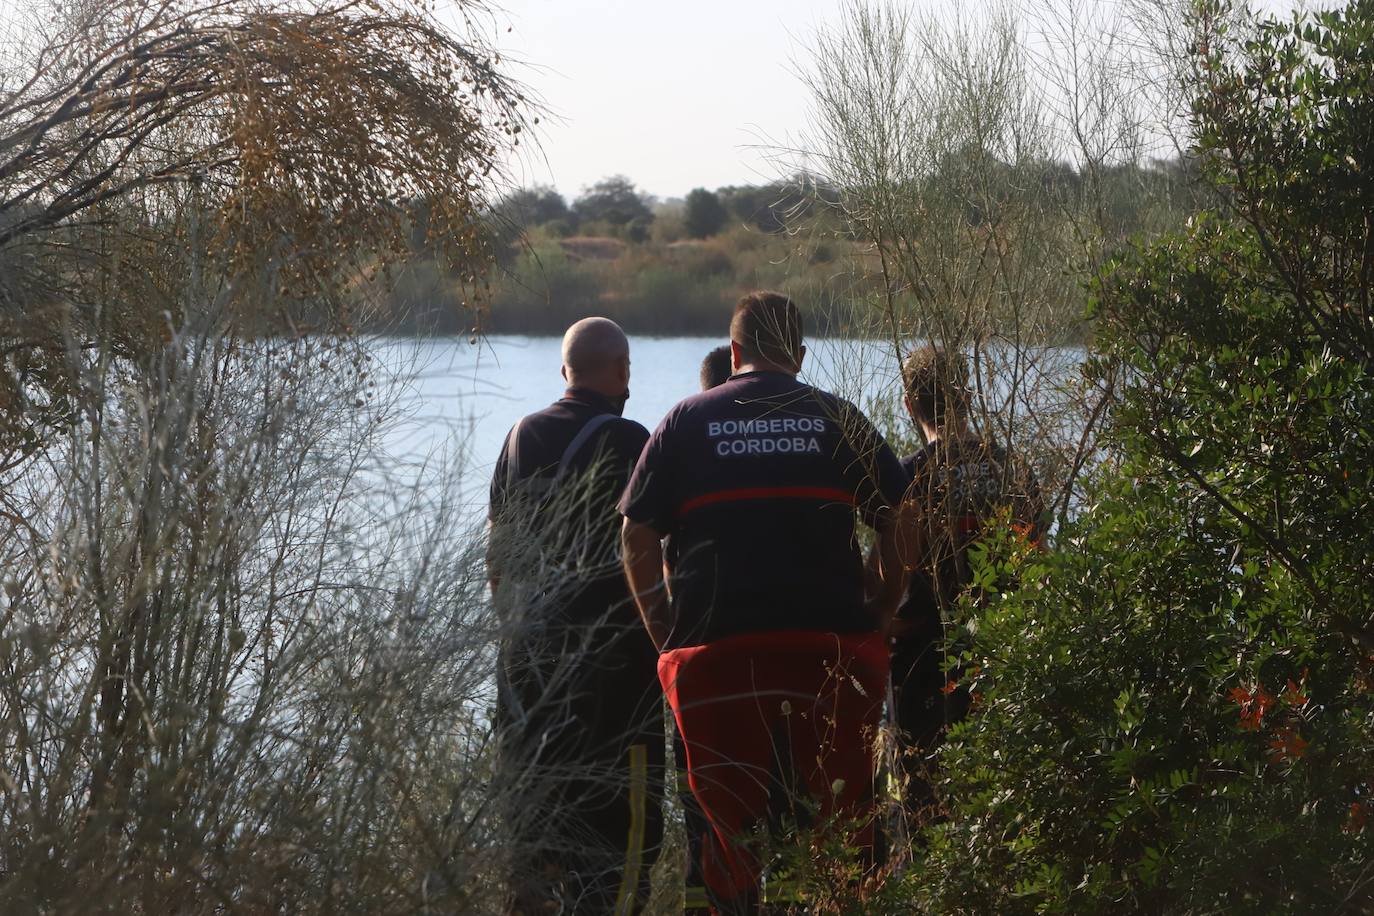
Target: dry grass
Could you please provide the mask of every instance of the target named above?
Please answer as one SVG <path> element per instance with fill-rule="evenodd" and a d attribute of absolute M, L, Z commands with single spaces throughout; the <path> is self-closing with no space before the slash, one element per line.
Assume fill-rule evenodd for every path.
<path fill-rule="evenodd" d="M 627 249 L 627 243 L 622 240 L 608 237 L 583 236 L 585 237 L 572 237 L 559 240 L 559 247 L 573 260 L 613 261 L 623 256 Z"/>

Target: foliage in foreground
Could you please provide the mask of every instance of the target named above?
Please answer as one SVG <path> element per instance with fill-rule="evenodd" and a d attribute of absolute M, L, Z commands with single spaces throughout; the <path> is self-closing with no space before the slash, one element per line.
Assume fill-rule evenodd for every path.
<path fill-rule="evenodd" d="M 349 337 L 366 282 L 416 243 L 474 288 L 491 252 L 477 216 L 520 126 L 519 96 L 478 39 L 440 24 L 423 3 L 106 0 L 91 4 L 35 4 L 4 23 L 14 57 L 0 73 L 0 911 L 64 913 L 319 912 L 482 912 L 501 908 L 493 812 L 505 791 L 486 770 L 494 624 L 485 595 L 482 552 L 445 468 L 415 488 L 384 449 L 399 414 L 390 370 Z M 425 200 L 428 224 L 417 240 L 410 203 Z"/>
<path fill-rule="evenodd" d="M 1363 0 L 1344 9 L 1231 34 L 1218 3 L 1200 9 L 1193 126 L 1213 184 L 1226 195 L 1227 211 L 1196 220 L 1188 232 L 1120 261 L 1097 289 L 1101 376 L 1119 379 L 1110 435 L 1118 460 L 1102 472 L 1081 519 L 1061 531 L 1056 552 L 1044 556 L 1012 541 L 989 547 L 966 623 L 975 632 L 968 676 L 982 711 L 957 731 L 941 760 L 951 820 L 929 831 L 929 849 L 908 880 L 921 904 L 939 912 L 1362 912 L 1371 907 L 1369 801 L 1373 739 L 1374 453 L 1374 313 L 1369 302 L 1374 178 L 1367 169 L 1374 112 L 1374 78 L 1367 52 L 1374 30 L 1374 4 Z"/>
<path fill-rule="evenodd" d="M 466 28 L 456 31 L 440 22 L 426 4 L 409 0 L 291 2 L 287 0 L 110 0 L 81 4 L 28 0 L 2 19 L 7 58 L 0 72 L 0 469 L 81 412 L 66 355 L 72 349 L 105 348 L 116 357 L 135 360 L 154 352 L 199 308 L 229 317 L 240 333 L 351 332 L 369 313 L 368 291 L 410 250 L 420 248 L 465 302 L 475 299 L 492 252 L 483 214 L 498 170 L 523 131 L 525 104 L 470 20 L 484 12 L 479 0 L 463 0 L 450 11 Z"/>

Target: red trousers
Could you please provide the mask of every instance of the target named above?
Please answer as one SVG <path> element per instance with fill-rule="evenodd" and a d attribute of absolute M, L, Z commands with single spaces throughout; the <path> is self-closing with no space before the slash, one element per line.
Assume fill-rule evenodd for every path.
<path fill-rule="evenodd" d="M 876 762 L 874 744 L 881 721 L 889 667 L 887 642 L 877 634 L 840 635 L 822 632 L 784 631 L 743 635 L 662 653 L 658 665 L 659 676 L 686 746 L 689 784 L 711 826 L 703 848 L 703 873 L 711 897 L 721 905 L 745 906 L 758 895 L 760 861 L 746 842 L 751 830 L 776 816 L 815 812 L 823 820 L 837 815 L 863 818 L 865 825 L 849 841 L 860 848 L 872 846 L 872 829 L 865 816 L 871 804 Z"/>

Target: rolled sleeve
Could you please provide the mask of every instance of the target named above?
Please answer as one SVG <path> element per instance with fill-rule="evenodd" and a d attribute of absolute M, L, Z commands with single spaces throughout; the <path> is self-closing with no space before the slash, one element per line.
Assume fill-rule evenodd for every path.
<path fill-rule="evenodd" d="M 623 516 L 635 522 L 649 526 L 661 534 L 666 534 L 673 520 L 674 507 L 670 441 L 671 433 L 669 417 L 665 419 L 651 436 L 641 452 L 617 508 Z"/>

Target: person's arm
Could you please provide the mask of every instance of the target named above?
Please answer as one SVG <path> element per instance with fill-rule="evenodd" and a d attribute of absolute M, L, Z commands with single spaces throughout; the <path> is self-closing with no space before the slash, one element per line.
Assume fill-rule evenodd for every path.
<path fill-rule="evenodd" d="M 876 540 L 869 550 L 864 564 L 863 575 L 864 594 L 866 601 L 875 598 L 880 592 L 882 585 L 880 566 L 880 551 Z"/>
<path fill-rule="evenodd" d="M 890 516 L 877 527 L 877 537 L 872 559 L 876 560 L 873 571 L 876 577 L 875 590 L 866 602 L 866 611 L 880 632 L 890 632 L 896 611 L 906 592 L 907 576 L 899 549 L 898 526 Z"/>
<path fill-rule="evenodd" d="M 901 512 L 911 477 L 884 439 L 861 412 L 849 405 L 860 448 L 855 466 L 863 468 L 865 473 L 857 488 L 864 520 L 876 533 L 875 543 L 865 575 L 866 595 L 865 607 L 871 620 L 884 634 L 891 631 L 896 612 L 906 594 L 908 564 Z"/>
<path fill-rule="evenodd" d="M 666 588 L 662 536 L 671 524 L 671 507 L 679 502 L 674 484 L 676 478 L 673 446 L 664 440 L 670 438 L 678 408 L 674 408 L 666 415 L 643 448 L 618 507 L 624 519 L 621 532 L 622 561 L 627 581 L 651 642 L 661 652 L 674 625 Z"/>
<path fill-rule="evenodd" d="M 1040 551 L 1046 551 L 1049 526 L 1049 518 L 1036 475 L 1028 465 L 1024 473 L 1026 484 L 1026 497 L 1021 521 L 1025 524 L 1027 537 Z"/>
<path fill-rule="evenodd" d="M 504 441 L 495 466 L 489 488 L 488 526 L 487 531 L 487 548 L 485 554 L 485 562 L 491 594 L 495 596 L 502 580 L 499 568 L 500 558 L 498 554 L 501 548 L 497 543 L 500 537 L 498 521 L 505 511 L 507 494 L 506 487 L 510 479 L 510 446 L 520 424 L 510 430 Z"/>
<path fill-rule="evenodd" d="M 882 574 L 882 553 L 881 546 L 876 539 L 866 558 L 864 573 L 864 590 L 866 606 L 871 604 L 874 608 L 875 617 L 881 619 L 881 611 L 877 609 L 883 598 L 884 580 Z M 920 622 L 899 616 L 893 610 L 886 629 L 887 636 L 900 638 L 919 628 Z M 904 561 L 901 547 L 903 535 L 900 531 L 895 534 L 898 543 L 897 552 L 904 584 L 895 610 L 899 611 L 906 596 L 911 577 L 912 565 Z"/>
<path fill-rule="evenodd" d="M 492 539 L 495 533 L 495 523 L 489 519 L 488 524 L 488 536 L 485 560 L 490 591 L 493 596 L 497 593 L 501 580 L 494 554 Z"/>
<path fill-rule="evenodd" d="M 673 621 L 664 578 L 664 565 L 660 535 L 653 527 L 633 521 L 627 517 L 623 523 L 621 536 L 623 560 L 626 577 L 647 632 L 656 649 L 661 651 L 672 629 Z"/>

